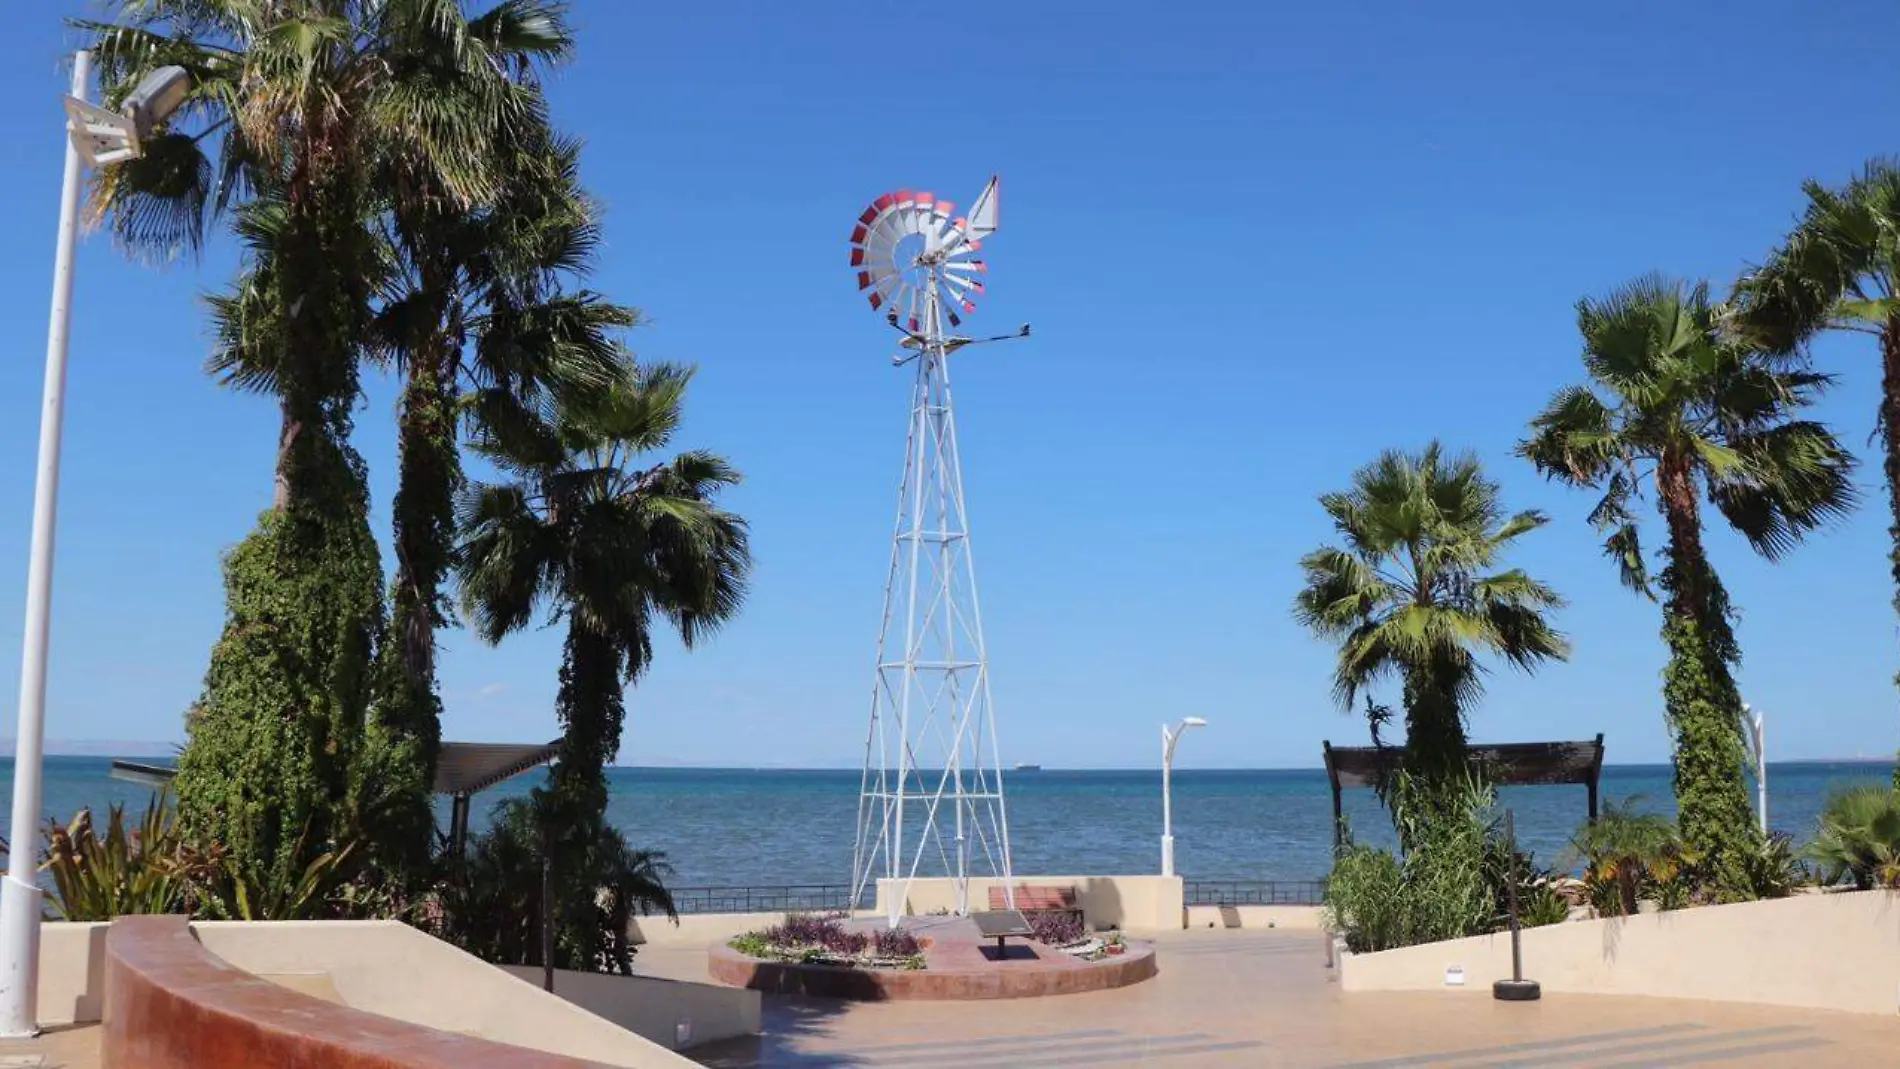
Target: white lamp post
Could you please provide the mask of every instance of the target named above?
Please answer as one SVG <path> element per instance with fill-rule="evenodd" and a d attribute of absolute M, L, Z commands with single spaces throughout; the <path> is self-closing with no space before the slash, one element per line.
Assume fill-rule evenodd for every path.
<path fill-rule="evenodd" d="M 1757 782 L 1757 799 L 1760 830 L 1764 836 L 1768 834 L 1767 768 L 1765 754 L 1763 714 L 1744 702 L 1743 709 L 1743 723 Z"/>
<path fill-rule="evenodd" d="M 1166 724 L 1162 725 L 1163 756 L 1162 765 L 1164 821 L 1162 840 L 1162 876 L 1174 876 L 1174 844 L 1171 821 L 1171 768 L 1176 745 L 1181 735 L 1191 728 L 1207 726 L 1204 718 L 1191 716 L 1183 719 L 1180 724 L 1171 729 Z"/>
<path fill-rule="evenodd" d="M 189 74 L 180 67 L 163 67 L 146 75 L 117 115 L 86 102 L 92 56 L 83 50 L 75 55 L 71 96 L 65 101 L 68 123 L 49 328 L 26 603 L 12 805 L 9 867 L 0 885 L 0 1038 L 37 1035 L 36 1009 L 41 892 L 37 882 L 46 679 L 61 440 L 71 300 L 81 178 L 84 166 L 115 163 L 140 156 L 140 140 L 174 112 L 190 90 Z"/>

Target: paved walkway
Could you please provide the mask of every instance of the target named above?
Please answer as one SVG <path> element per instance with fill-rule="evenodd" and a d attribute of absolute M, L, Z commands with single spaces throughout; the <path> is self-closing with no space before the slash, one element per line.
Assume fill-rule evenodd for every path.
<path fill-rule="evenodd" d="M 1160 976 L 1146 983 L 1115 991 L 1033 1000 L 951 1003 L 852 1003 L 767 997 L 764 1038 L 700 1048 L 693 1057 L 716 1069 L 776 1069 L 780 1067 L 1022 1069 L 1104 1066 L 1235 1069 L 1370 1069 L 1543 1066 L 1585 1069 L 1692 1066 L 1900 1066 L 1900 1018 L 1675 1000 L 1554 995 L 1536 1004 L 1499 1004 L 1485 991 L 1346 995 L 1334 988 L 1315 932 L 1198 930 L 1159 936 Z M 650 947 L 639 955 L 641 971 L 684 978 L 704 978 L 704 952 Z"/>
<path fill-rule="evenodd" d="M 54 1027 L 33 1040 L 0 1040 L 0 1069 L 99 1069 L 101 1062 L 100 1047 L 101 1031 L 97 1025 Z"/>

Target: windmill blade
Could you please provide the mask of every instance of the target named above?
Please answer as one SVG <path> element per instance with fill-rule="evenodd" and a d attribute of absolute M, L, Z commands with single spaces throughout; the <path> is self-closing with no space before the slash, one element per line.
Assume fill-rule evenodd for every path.
<path fill-rule="evenodd" d="M 972 240 L 979 241 L 996 232 L 999 224 L 999 188 L 1000 176 L 993 176 L 973 205 L 969 214 L 969 233 Z"/>

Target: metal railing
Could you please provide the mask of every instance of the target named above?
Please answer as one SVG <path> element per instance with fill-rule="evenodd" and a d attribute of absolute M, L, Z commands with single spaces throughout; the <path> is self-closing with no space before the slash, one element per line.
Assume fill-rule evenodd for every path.
<path fill-rule="evenodd" d="M 819 912 L 874 908 L 870 887 L 855 906 L 851 903 L 851 887 L 843 884 L 808 884 L 800 885 L 706 886 L 673 888 L 672 893 L 677 910 L 682 914 L 775 912 Z M 1323 880 L 1184 880 L 1185 905 L 1314 905 L 1320 904 L 1325 885 Z"/>
<path fill-rule="evenodd" d="M 727 886 L 682 887 L 670 889 L 677 911 L 682 914 L 721 913 L 842 911 L 852 909 L 850 885 L 808 884 L 802 885 Z M 855 908 L 868 909 L 873 906 L 868 892 Z"/>
<path fill-rule="evenodd" d="M 1317 905 L 1321 903 L 1325 885 L 1324 880 L 1186 880 L 1184 887 L 1184 901 L 1186 905 Z"/>

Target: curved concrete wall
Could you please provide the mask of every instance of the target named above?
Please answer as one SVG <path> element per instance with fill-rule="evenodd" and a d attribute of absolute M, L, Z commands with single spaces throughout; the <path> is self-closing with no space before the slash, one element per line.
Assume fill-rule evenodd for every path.
<path fill-rule="evenodd" d="M 208 952 L 191 934 L 185 917 L 125 917 L 113 924 L 106 939 L 105 985 L 107 1008 L 101 1049 L 104 1069 L 251 1069 L 262 1066 L 323 1066 L 330 1069 L 600 1069 L 602 1064 L 447 1033 L 302 995 L 239 969 Z"/>
<path fill-rule="evenodd" d="M 1549 992 L 1630 995 L 1719 1000 L 1893 1015 L 1900 1010 L 1900 892 L 1873 891 L 1835 894 L 1803 894 L 1788 898 L 1525 929 L 1522 938 L 1524 973 Z M 1429 944 L 1372 954 L 1344 955 L 1339 964 L 1340 985 L 1345 991 L 1444 990 L 1447 969 L 1462 969 L 1463 990 L 1489 997 L 1491 982 L 1512 975 L 1509 933 Z"/>
<path fill-rule="evenodd" d="M 241 969 L 279 979 L 312 974 L 326 975 L 342 1000 L 350 1006 L 424 1026 L 636 1069 L 670 1069 L 694 1064 L 546 991 L 397 921 L 312 921 L 308 922 L 195 922 L 191 929 L 208 950 Z"/>

